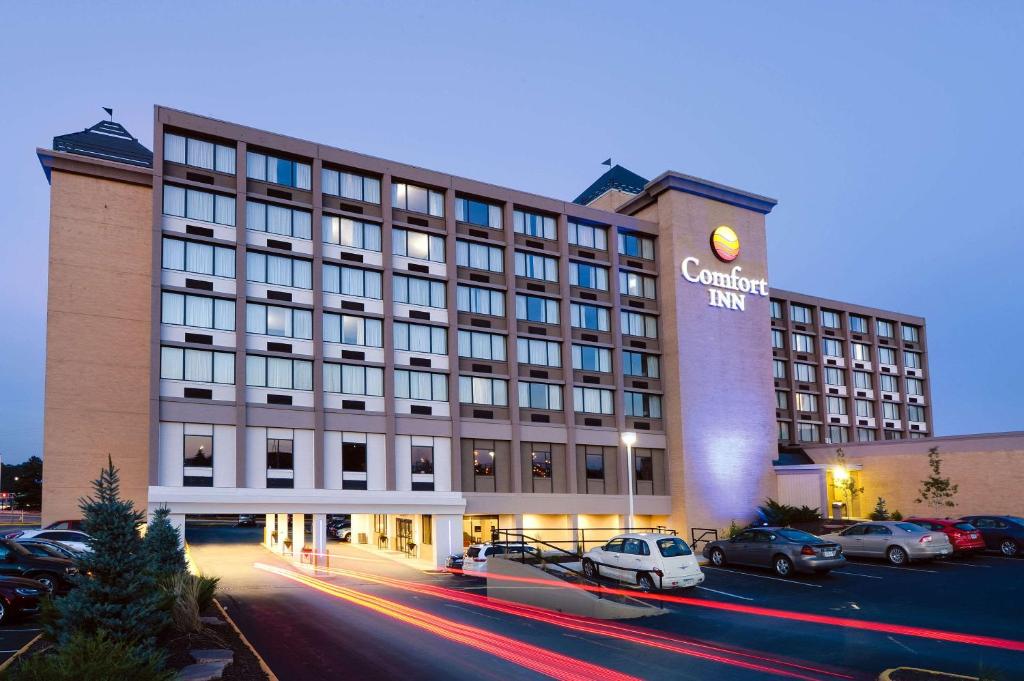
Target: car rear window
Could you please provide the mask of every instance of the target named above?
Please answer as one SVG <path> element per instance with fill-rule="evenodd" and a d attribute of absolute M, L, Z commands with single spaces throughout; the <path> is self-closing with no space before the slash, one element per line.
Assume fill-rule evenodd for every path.
<path fill-rule="evenodd" d="M 660 553 L 664 557 L 679 557 L 693 554 L 690 548 L 683 540 L 678 538 L 665 538 L 656 541 Z"/>
<path fill-rule="evenodd" d="M 922 527 L 913 523 L 907 523 L 901 522 L 895 524 L 895 526 L 909 533 L 921 533 L 927 531 Z"/>
<path fill-rule="evenodd" d="M 480 551 L 480 547 L 470 547 L 467 551 L 467 556 L 471 558 L 475 558 L 479 555 Z"/>
<path fill-rule="evenodd" d="M 818 537 L 810 533 L 793 529 L 780 529 L 775 532 L 786 539 L 797 542 L 811 542 L 818 541 Z"/>
<path fill-rule="evenodd" d="M 972 531 L 977 529 L 972 524 L 965 522 L 954 523 L 953 527 L 956 529 L 966 531 Z"/>

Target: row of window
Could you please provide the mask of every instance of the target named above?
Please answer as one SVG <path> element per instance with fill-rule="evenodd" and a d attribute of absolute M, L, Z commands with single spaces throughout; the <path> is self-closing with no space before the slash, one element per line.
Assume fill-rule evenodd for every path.
<path fill-rule="evenodd" d="M 822 427 L 817 424 L 797 422 L 794 429 L 789 422 L 778 421 L 778 440 L 786 442 L 794 440 L 793 436 L 795 431 L 795 441 L 812 443 L 821 442 Z M 845 426 L 829 425 L 825 431 L 827 441 L 832 444 L 850 442 L 850 428 Z M 857 442 L 869 442 L 877 440 L 877 429 L 859 427 L 854 429 Z M 897 440 L 904 439 L 904 431 L 892 429 L 882 429 L 884 440 Z M 908 436 L 912 439 L 926 437 L 927 433 L 910 431 Z"/>
<path fill-rule="evenodd" d="M 792 332 L 790 346 L 793 351 L 804 353 L 815 353 L 815 337 L 807 334 Z M 822 345 L 822 355 L 839 358 L 844 358 L 844 341 L 831 338 L 824 338 L 820 341 Z M 851 358 L 856 361 L 871 361 L 871 345 L 857 342 L 851 342 Z M 911 351 L 903 351 L 904 363 L 905 367 L 917 369 L 923 368 L 923 360 L 922 353 Z M 878 346 L 877 353 L 879 364 L 896 365 L 896 349 Z M 785 349 L 785 335 L 783 331 L 776 329 L 772 329 L 772 346 L 777 349 Z"/>
<path fill-rule="evenodd" d="M 811 325 L 813 317 L 812 308 L 808 306 L 795 303 L 789 303 L 791 321 Z M 821 326 L 825 328 L 842 329 L 842 312 L 824 309 L 820 311 Z M 875 319 L 875 334 L 881 337 L 896 338 L 896 322 L 880 319 Z M 869 319 L 861 315 L 849 314 L 850 331 L 857 333 L 869 333 Z M 920 342 L 920 327 L 915 325 L 901 324 L 901 336 L 904 341 L 911 342 Z M 773 319 L 783 320 L 782 301 L 771 300 L 771 315 Z"/>
<path fill-rule="evenodd" d="M 798 412 L 818 412 L 819 400 L 817 394 L 794 392 L 793 397 L 794 406 Z M 825 412 L 830 415 L 848 415 L 847 398 L 836 396 L 825 396 Z M 862 399 L 853 399 L 856 417 L 867 418 L 874 418 L 874 401 Z M 901 404 L 884 400 L 881 404 L 883 417 L 888 420 L 901 420 Z M 907 420 L 917 422 L 925 422 L 925 408 L 920 405 L 907 404 L 906 408 Z M 789 409 L 789 394 L 784 391 L 776 391 L 776 407 L 782 409 Z"/>

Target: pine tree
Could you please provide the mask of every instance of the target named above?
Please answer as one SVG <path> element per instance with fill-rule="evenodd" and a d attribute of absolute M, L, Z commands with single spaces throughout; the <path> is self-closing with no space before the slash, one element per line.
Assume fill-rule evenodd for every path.
<path fill-rule="evenodd" d="M 870 519 L 876 521 L 890 520 L 890 515 L 887 509 L 886 503 L 883 497 L 878 497 L 878 500 L 874 509 L 870 515 Z"/>
<path fill-rule="evenodd" d="M 90 535 L 90 550 L 77 561 L 79 573 L 76 586 L 63 598 L 56 601 L 57 618 L 47 627 L 50 636 L 61 644 L 67 643 L 76 632 L 90 634 L 105 630 L 111 640 L 151 645 L 155 637 L 169 624 L 169 615 L 163 607 L 163 596 L 156 587 L 138 529 L 144 518 L 143 512 L 135 509 L 133 502 L 120 497 L 118 472 L 108 456 L 108 465 L 93 483 L 94 497 L 79 500 L 84 519 L 83 530 Z"/>
<path fill-rule="evenodd" d="M 958 490 L 958 485 L 952 483 L 949 477 L 941 477 L 941 459 L 938 452 L 938 447 L 931 447 L 928 451 L 928 463 L 931 470 L 931 475 L 922 481 L 919 490 L 919 496 L 914 503 L 928 503 L 932 508 L 934 513 L 942 507 L 952 508 L 956 506 L 954 498 Z"/>
<path fill-rule="evenodd" d="M 185 572 L 187 568 L 185 556 L 178 531 L 169 521 L 169 509 L 163 507 L 156 510 L 149 524 L 142 546 L 149 565 L 148 570 L 158 582 L 175 574 Z"/>

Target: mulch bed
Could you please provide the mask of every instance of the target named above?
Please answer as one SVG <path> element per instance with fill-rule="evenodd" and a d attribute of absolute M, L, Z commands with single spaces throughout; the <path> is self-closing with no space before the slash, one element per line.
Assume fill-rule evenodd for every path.
<path fill-rule="evenodd" d="M 164 643 L 168 651 L 168 667 L 179 670 L 195 662 L 188 650 L 224 648 L 232 650 L 234 654 L 234 661 L 225 668 L 221 678 L 227 681 L 265 681 L 269 678 L 262 669 L 257 659 L 231 626 L 225 621 L 223 625 L 209 625 L 204 633 L 173 637 Z M 212 606 L 202 615 L 223 618 L 216 606 Z"/>
<path fill-rule="evenodd" d="M 935 672 L 935 673 L 926 671 L 911 669 L 898 669 L 890 673 L 890 679 L 893 681 L 946 681 L 965 678 L 965 677 Z"/>

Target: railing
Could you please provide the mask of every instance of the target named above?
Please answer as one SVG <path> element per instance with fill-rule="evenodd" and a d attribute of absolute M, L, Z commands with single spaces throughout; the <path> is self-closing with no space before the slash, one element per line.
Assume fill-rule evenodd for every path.
<path fill-rule="evenodd" d="M 605 545 L 612 537 L 627 533 L 648 533 L 677 535 L 676 530 L 661 526 L 649 527 L 576 528 L 517 528 L 510 530 L 505 530 L 494 528 L 491 532 L 491 542 L 498 542 L 503 533 L 517 533 L 535 538 L 543 535 L 545 545 L 551 546 L 578 559 L 590 548 L 596 545 Z"/>
<path fill-rule="evenodd" d="M 717 529 L 707 528 L 697 528 L 695 527 L 691 529 L 691 547 L 695 553 L 700 553 L 704 545 L 713 541 L 717 541 L 719 537 Z"/>

